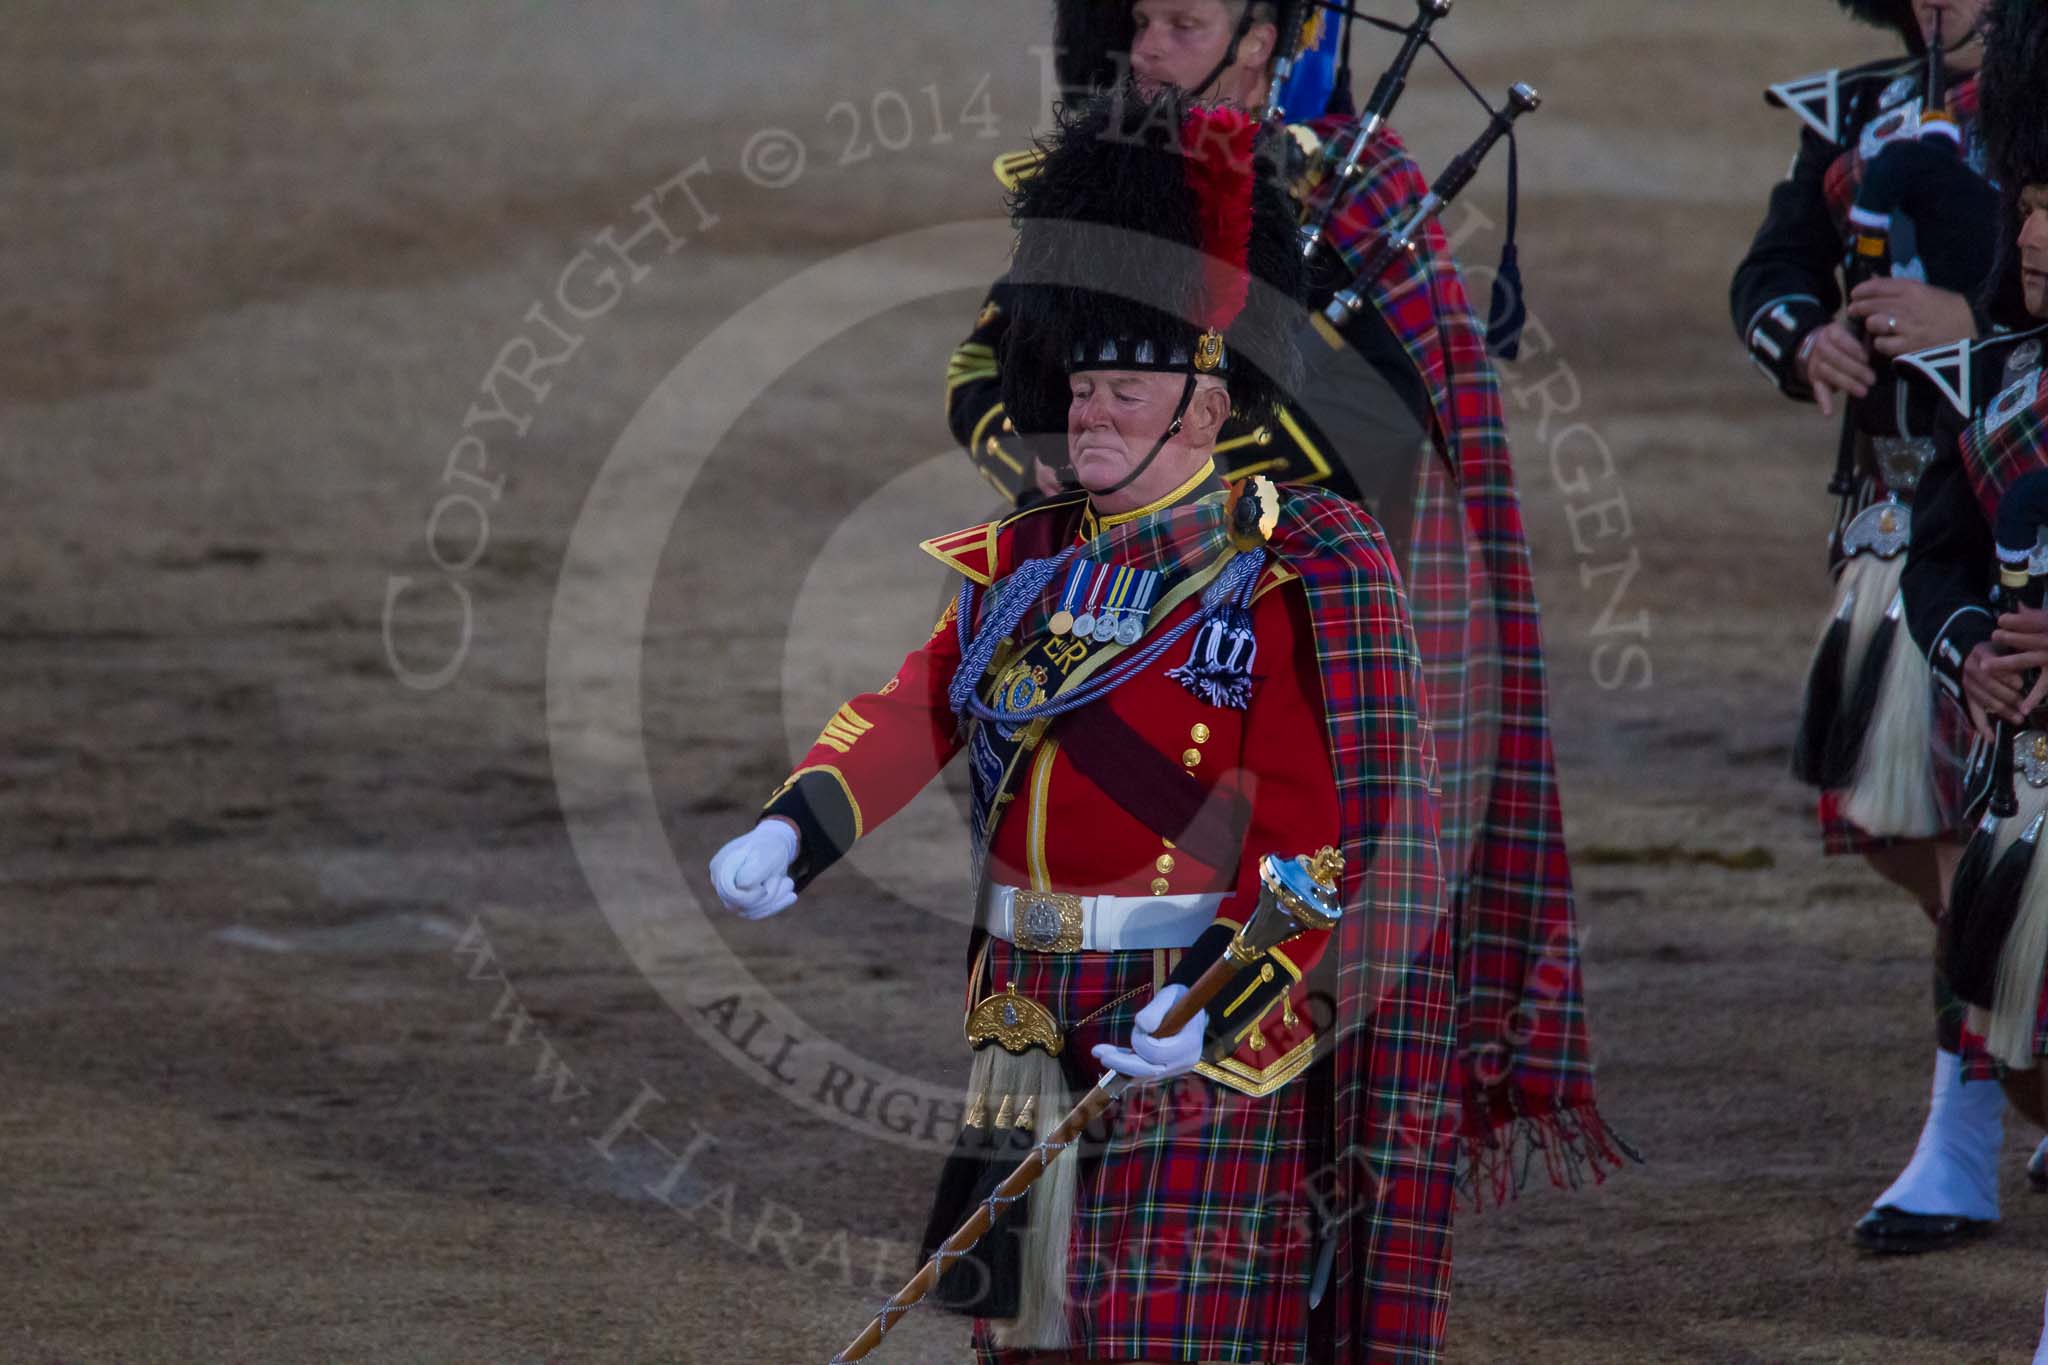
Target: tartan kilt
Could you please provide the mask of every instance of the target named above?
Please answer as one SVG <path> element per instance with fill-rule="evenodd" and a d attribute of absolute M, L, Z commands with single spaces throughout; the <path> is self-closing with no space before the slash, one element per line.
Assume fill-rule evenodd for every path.
<path fill-rule="evenodd" d="M 1972 1029 L 1967 1017 L 1961 1031 L 1959 1051 L 1965 1079 L 1972 1081 L 1987 1081 L 1997 1078 L 2005 1068 L 1988 1052 L 1984 1036 Z M 2048 1057 L 2048 974 L 2044 974 L 2042 989 L 2037 1004 L 2033 1049 L 2035 1059 Z"/>
<path fill-rule="evenodd" d="M 1314 1257 L 1309 1179 L 1314 1145 L 1307 1121 L 1306 1088 L 1298 1079 L 1265 1098 L 1250 1098 L 1190 1074 L 1163 1085 L 1131 1088 L 1083 1160 L 1076 1202 L 1068 1286 L 1070 1349 L 1080 1359 L 1282 1364 L 1305 1361 L 1309 1289 Z M 1062 1027 L 1069 1073 L 1092 1080 L 1101 1070 L 1089 1053 L 1097 1043 L 1127 1044 L 1134 1018 L 1165 980 L 1173 957 L 1165 952 L 1038 954 L 992 939 L 985 989 L 999 991 L 1009 985 L 1051 1011 Z M 1013 1365 L 1031 1356 L 994 1348 L 986 1323 L 977 1321 L 973 1340 L 980 1365 Z"/>

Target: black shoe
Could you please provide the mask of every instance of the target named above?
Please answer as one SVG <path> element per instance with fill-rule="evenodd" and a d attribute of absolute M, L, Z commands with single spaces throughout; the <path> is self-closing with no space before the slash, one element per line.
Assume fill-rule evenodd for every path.
<path fill-rule="evenodd" d="M 2048 1145 L 2040 1148 L 2029 1158 L 2026 1168 L 2026 1175 L 2030 1188 L 2037 1193 L 2048 1193 Z"/>
<path fill-rule="evenodd" d="M 1943 1250 L 1984 1235 L 1997 1225 L 1993 1221 L 1969 1219 L 1960 1215 L 1932 1215 L 1911 1213 L 1889 1205 L 1872 1208 L 1855 1225 L 1853 1235 L 1857 1244 L 1866 1250 L 1882 1254 L 1916 1254 Z"/>

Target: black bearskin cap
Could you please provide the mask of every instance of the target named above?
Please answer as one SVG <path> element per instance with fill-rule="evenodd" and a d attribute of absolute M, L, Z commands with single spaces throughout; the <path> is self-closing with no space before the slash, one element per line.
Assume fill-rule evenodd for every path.
<path fill-rule="evenodd" d="M 1091 95 L 1113 88 L 1125 77 L 1136 30 L 1132 0 L 1054 0 L 1055 73 L 1066 98 L 1078 104 Z M 1262 0 L 1271 12 L 1279 35 L 1277 42 L 1282 49 L 1292 39 L 1298 21 L 1305 17 L 1315 0 Z"/>
<path fill-rule="evenodd" d="M 1121 81 L 1135 37 L 1135 24 L 1131 0 L 1055 0 L 1054 37 L 1056 75 L 1066 97 L 1078 103 L 1093 93 L 1111 88 Z"/>
<path fill-rule="evenodd" d="M 999 359 L 1006 413 L 1020 433 L 1064 433 L 1069 402 L 1067 376 L 1076 348 L 1148 342 L 1159 360 L 1175 350 L 1192 356 L 1214 303 L 1211 258 L 1202 252 L 1200 166 L 1181 146 L 1190 103 L 1172 91 L 1148 100 L 1128 83 L 1064 114 L 1050 138 L 1040 144 L 1044 163 L 1010 197 L 1019 236 L 1009 278 L 1013 291 L 1010 323 Z M 1295 382 L 1298 359 L 1293 338 L 1305 285 L 1293 208 L 1263 148 L 1244 170 L 1238 216 L 1250 220 L 1244 263 L 1252 280 L 1241 311 L 1221 326 L 1227 362 L 1216 375 L 1227 382 L 1234 408 L 1249 419 L 1261 420 Z"/>
<path fill-rule="evenodd" d="M 1916 55 L 1925 51 L 1925 44 L 1910 0 L 1839 0 L 1842 9 L 1861 22 L 1899 32 Z M 1944 46 L 1952 45 L 1955 36 L 1946 35 Z"/>
<path fill-rule="evenodd" d="M 2042 0 L 1996 0 L 1989 13 L 1984 61 L 1980 75 L 1980 122 L 1987 152 L 1987 175 L 1999 185 L 2003 203 L 1999 229 L 1999 263 L 1988 282 L 1987 307 L 1993 321 L 2007 326 L 2032 326 L 2038 321 L 2024 311 L 2017 244 L 2019 195 L 2026 186 L 2048 184 L 2048 9 Z"/>

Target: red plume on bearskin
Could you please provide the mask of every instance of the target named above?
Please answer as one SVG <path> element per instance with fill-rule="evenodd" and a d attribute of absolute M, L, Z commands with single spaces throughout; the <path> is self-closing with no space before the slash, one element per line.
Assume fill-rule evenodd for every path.
<path fill-rule="evenodd" d="M 1911 0 L 1840 0 L 1841 9 L 1860 21 L 1877 27 L 1894 29 L 1904 37 L 1910 50 L 1917 55 L 1925 51 L 1925 43 Z"/>
<path fill-rule="evenodd" d="M 1243 310 L 1249 290 L 1248 254 L 1251 235 L 1254 182 L 1253 156 L 1260 125 L 1239 109 L 1216 106 L 1195 106 L 1189 110 L 1183 126 L 1183 144 L 1187 151 L 1187 179 L 1196 203 L 1198 242 L 1206 258 L 1203 295 L 1197 316 L 1191 320 L 1220 333 L 1228 329 Z"/>

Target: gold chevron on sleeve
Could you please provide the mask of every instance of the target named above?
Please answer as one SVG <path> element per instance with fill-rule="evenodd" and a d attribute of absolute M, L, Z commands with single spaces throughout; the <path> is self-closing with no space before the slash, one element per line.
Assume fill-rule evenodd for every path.
<path fill-rule="evenodd" d="M 964 383 L 993 378 L 998 374 L 997 363 L 992 349 L 988 344 L 968 342 L 958 347 L 949 358 L 947 376 L 947 387 L 949 391 Z"/>
<path fill-rule="evenodd" d="M 1042 164 L 1043 156 L 1035 147 L 1005 154 L 995 159 L 993 170 L 996 178 L 1005 190 L 1014 192 L 1022 182 L 1036 175 Z"/>
<path fill-rule="evenodd" d="M 849 753 L 854 744 L 873 727 L 873 723 L 862 718 L 855 712 L 850 704 L 843 704 L 819 735 L 819 743 L 832 748 L 842 754 Z"/>

